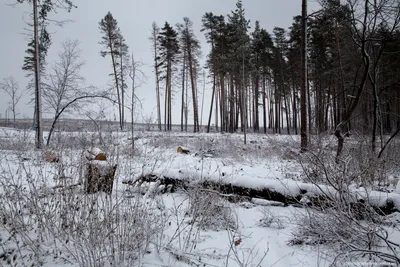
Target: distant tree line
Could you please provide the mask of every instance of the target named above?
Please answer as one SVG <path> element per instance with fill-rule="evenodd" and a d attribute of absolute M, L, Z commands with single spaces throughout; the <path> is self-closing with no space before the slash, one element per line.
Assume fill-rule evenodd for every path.
<path fill-rule="evenodd" d="M 198 85 L 203 68 L 207 69 L 212 91 L 207 123 L 207 133 L 213 124 L 216 131 L 226 132 L 247 131 L 298 134 L 302 124 L 304 134 L 334 133 L 338 140 L 338 157 L 341 152 L 345 135 L 352 131 L 370 135 L 371 149 L 376 152 L 379 140 L 381 151 L 385 146 L 385 135 L 390 134 L 394 137 L 400 130 L 400 3 L 395 0 L 369 0 L 321 1 L 321 9 L 311 14 L 306 13 L 307 1 L 303 0 L 303 12 L 301 16 L 295 16 L 292 25 L 287 29 L 275 27 L 271 33 L 261 27 L 258 20 L 251 24 L 246 15 L 242 0 L 237 0 L 236 9 L 226 16 L 218 15 L 208 12 L 203 15 L 201 23 L 209 48 L 205 67 L 200 65 L 201 49 L 199 41 L 193 29 L 193 23 L 189 17 L 174 25 L 166 21 L 161 29 L 153 22 L 150 36 L 156 85 L 157 125 L 159 130 L 172 131 L 172 107 L 174 102 L 180 102 L 180 121 L 181 131 L 188 131 L 189 109 L 193 118 L 193 132 L 200 132 Z M 40 113 L 40 86 L 44 91 L 45 99 L 50 100 L 49 92 L 57 87 L 55 78 L 64 64 L 61 60 L 53 69 L 54 73 L 46 72 L 46 56 L 51 43 L 51 37 L 47 29 L 49 23 L 48 14 L 60 8 L 71 10 L 74 6 L 71 1 L 31 0 L 17 0 L 21 3 L 28 2 L 33 6 L 33 32 L 26 51 L 23 68 L 32 80 L 28 87 L 35 88 L 35 111 Z M 99 54 L 111 60 L 113 84 L 113 93 L 118 109 L 120 128 L 124 129 L 126 102 L 129 79 L 132 83 L 132 107 L 135 99 L 134 91 L 138 62 L 134 62 L 116 19 L 109 11 L 99 22 L 102 49 Z M 9 78 L 2 83 L 3 90 L 10 92 L 19 86 Z M 71 42 L 64 47 L 64 51 L 78 51 L 75 43 Z M 11 104 L 14 117 L 19 99 L 16 94 Z M 78 82 L 82 78 L 77 74 L 71 84 Z M 83 64 L 75 58 L 75 63 L 71 65 L 79 67 Z M 37 129 L 40 116 L 35 115 Z"/>

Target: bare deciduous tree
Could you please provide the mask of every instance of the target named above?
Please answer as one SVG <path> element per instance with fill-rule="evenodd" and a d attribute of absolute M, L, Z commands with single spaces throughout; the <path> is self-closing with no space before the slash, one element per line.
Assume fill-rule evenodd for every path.
<path fill-rule="evenodd" d="M 131 123 L 132 145 L 132 152 L 134 149 L 134 145 L 135 141 L 134 136 L 134 118 L 137 100 L 140 104 L 140 99 L 136 96 L 135 90 L 144 84 L 144 79 L 145 81 L 146 77 L 142 70 L 142 68 L 144 64 L 140 61 L 136 61 L 132 53 L 131 60 L 131 64 L 130 68 L 129 77 L 131 78 L 132 86 L 131 91 L 132 89 L 131 100 Z"/>
<path fill-rule="evenodd" d="M 13 114 L 13 120 L 15 124 L 17 112 L 16 107 L 22 96 L 22 93 L 21 93 L 17 82 L 13 76 L 8 76 L 10 77 L 4 78 L 2 83 L 0 83 L 0 89 L 4 91 L 5 93 L 9 95 L 10 99 L 10 107 L 11 111 Z"/>
<path fill-rule="evenodd" d="M 51 71 L 43 88 L 43 93 L 44 107 L 54 114 L 53 120 L 47 140 L 47 145 L 49 145 L 53 131 L 60 116 L 73 108 L 75 109 L 79 108 L 80 100 L 101 97 L 107 98 L 107 94 L 93 92 L 93 88 L 87 89 L 84 85 L 84 79 L 80 73 L 85 62 L 81 58 L 81 51 L 79 48 L 79 41 L 66 39 L 62 44 L 62 48 L 58 55 L 59 60 L 53 64 Z"/>

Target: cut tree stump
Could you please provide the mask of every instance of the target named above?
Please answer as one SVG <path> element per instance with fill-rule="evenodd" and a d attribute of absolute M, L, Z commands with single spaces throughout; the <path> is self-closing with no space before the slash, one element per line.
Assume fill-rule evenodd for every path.
<path fill-rule="evenodd" d="M 112 193 L 113 186 L 115 173 L 116 171 L 117 165 L 112 165 L 105 161 L 99 160 L 92 160 L 91 162 L 87 163 L 85 179 L 85 192 L 89 194 L 100 192 L 104 192 L 110 194 Z"/>
<path fill-rule="evenodd" d="M 180 146 L 177 148 L 177 152 L 179 153 L 188 154 L 190 153 L 190 150 L 189 149 L 185 147 Z"/>
<path fill-rule="evenodd" d="M 107 159 L 106 153 L 101 150 L 98 148 L 94 148 L 90 150 L 87 150 L 86 157 L 86 159 L 90 161 L 95 160 L 102 161 L 106 161 Z"/>

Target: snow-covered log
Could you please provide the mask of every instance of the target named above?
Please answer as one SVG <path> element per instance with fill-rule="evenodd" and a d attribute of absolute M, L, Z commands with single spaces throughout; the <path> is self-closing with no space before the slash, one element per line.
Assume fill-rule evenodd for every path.
<path fill-rule="evenodd" d="M 254 186 L 242 184 L 226 183 L 222 181 L 208 180 L 200 180 L 192 181 L 185 179 L 168 177 L 160 175 L 149 174 L 141 177 L 133 181 L 124 181 L 123 183 L 142 187 L 147 184 L 152 184 L 156 181 L 160 186 L 160 193 L 165 193 L 167 189 L 172 192 L 182 189 L 188 189 L 195 186 L 203 189 L 207 189 L 219 192 L 221 196 L 232 202 L 249 201 L 254 198 L 268 200 L 283 203 L 284 206 L 292 205 L 299 206 L 304 206 L 325 207 L 332 206 L 337 193 L 332 187 L 323 185 L 317 185 L 293 181 L 293 184 L 287 185 L 286 190 L 284 187 L 280 188 L 276 183 L 270 183 L 266 182 L 263 186 Z M 350 193 L 348 201 L 351 209 L 355 209 L 359 214 L 367 202 L 372 207 L 380 214 L 385 215 L 400 211 L 400 194 L 396 193 L 388 193 L 376 191 L 367 191 L 360 189 L 356 189 Z"/>

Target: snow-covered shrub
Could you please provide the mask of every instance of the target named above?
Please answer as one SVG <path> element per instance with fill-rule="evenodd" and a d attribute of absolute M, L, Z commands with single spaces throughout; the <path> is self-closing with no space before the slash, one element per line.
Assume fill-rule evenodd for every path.
<path fill-rule="evenodd" d="M 221 197 L 218 192 L 216 192 L 209 190 L 204 190 L 199 188 L 193 187 L 187 191 L 187 195 L 189 200 L 188 212 L 191 217 L 191 223 L 198 225 L 202 229 L 220 230 L 231 229 L 235 229 L 237 225 L 235 217 L 234 212 L 228 202 Z"/>
<path fill-rule="evenodd" d="M 269 207 L 263 206 L 259 208 L 259 210 L 262 216 L 258 223 L 258 225 L 259 225 L 263 227 L 267 227 L 279 229 L 283 229 L 284 227 L 283 223 L 280 217 L 273 212 Z"/>
<path fill-rule="evenodd" d="M 381 212 L 371 206 L 370 202 L 375 200 L 368 193 L 380 178 L 376 173 L 385 171 L 379 162 L 383 159 L 370 158 L 366 161 L 371 162 L 362 169 L 360 164 L 364 159 L 360 158 L 362 150 L 358 149 L 354 150 L 350 149 L 343 154 L 338 164 L 335 160 L 333 153 L 326 151 L 319 151 L 317 155 L 307 151 L 302 160 L 306 181 L 313 184 L 323 192 L 325 201 L 321 201 L 315 205 L 313 211 L 307 208 L 305 212 L 298 216 L 298 226 L 290 242 L 292 245 L 301 244 L 319 245 L 323 244 L 335 249 L 337 254 L 336 260 L 340 263 L 351 260 L 361 261 L 364 257 L 370 262 L 386 262 L 390 264 L 400 264 L 400 245 L 397 241 L 393 240 L 384 224 L 384 217 Z M 329 185 L 332 190 L 324 193 L 321 183 Z M 358 195 L 355 191 L 361 184 L 363 188 Z M 354 148 L 357 144 L 351 143 L 347 147 Z"/>
<path fill-rule="evenodd" d="M 19 263 L 26 266 L 43 263 L 51 259 L 59 263 L 63 262 L 81 266 L 140 266 L 143 255 L 151 251 L 150 245 L 157 236 L 161 228 L 160 216 L 163 210 L 156 200 L 130 194 L 126 195 L 125 190 L 118 185 L 118 190 L 114 190 L 112 195 L 101 193 L 90 195 L 84 194 L 80 178 L 81 169 L 84 165 L 79 155 L 80 150 L 59 151 L 62 156 L 62 161 L 58 163 L 49 163 L 42 160 L 40 156 L 40 151 L 31 151 L 32 157 L 26 160 L 18 155 L 8 154 L 0 156 L 0 255 L 4 254 L 9 259 L 17 258 Z"/>
<path fill-rule="evenodd" d="M 399 173 L 400 169 L 398 158 L 400 151 L 400 146 L 396 145 L 397 140 L 392 141 L 389 148 L 381 157 L 371 151 L 371 145 L 369 139 L 361 136 L 354 136 L 346 138 L 344 148 L 338 164 L 335 159 L 336 153 L 336 140 L 331 138 L 319 140 L 318 145 L 307 153 L 298 158 L 302 165 L 304 173 L 303 178 L 306 182 L 325 184 L 332 185 L 330 183 L 351 185 L 357 187 L 369 187 L 376 190 L 394 190 L 390 186 L 390 177 L 394 174 Z"/>

